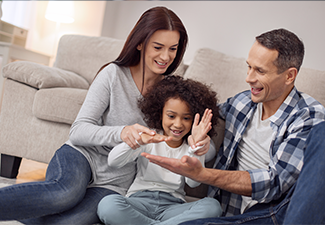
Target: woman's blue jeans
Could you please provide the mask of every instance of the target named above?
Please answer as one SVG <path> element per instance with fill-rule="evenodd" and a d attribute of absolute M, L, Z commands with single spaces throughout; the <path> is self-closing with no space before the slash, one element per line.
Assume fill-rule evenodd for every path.
<path fill-rule="evenodd" d="M 97 215 L 97 206 L 100 200 L 105 196 L 117 192 L 102 188 L 87 188 L 92 175 L 90 165 L 84 156 L 78 151 L 68 145 L 64 145 L 58 149 L 48 165 L 45 181 L 19 184 L 0 189 L 0 220 L 18 220 L 26 224 L 90 224 L 99 223 L 100 221 Z"/>
<path fill-rule="evenodd" d="M 305 150 L 304 161 L 304 165 L 297 181 L 285 197 L 280 203 L 273 202 L 268 204 L 258 204 L 254 206 L 249 210 L 243 214 L 235 216 L 204 219 L 199 219 L 186 222 L 181 224 L 186 224 L 190 225 L 197 224 L 205 225 L 228 224 L 325 224 L 325 215 L 324 211 L 325 205 L 325 197 L 323 189 L 325 185 L 324 173 L 325 169 L 325 121 L 313 127 L 307 140 L 307 146 Z"/>

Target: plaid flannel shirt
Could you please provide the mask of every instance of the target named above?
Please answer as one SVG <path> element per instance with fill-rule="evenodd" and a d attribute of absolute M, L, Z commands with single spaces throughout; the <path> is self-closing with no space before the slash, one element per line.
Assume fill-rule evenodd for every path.
<path fill-rule="evenodd" d="M 325 109 L 320 103 L 308 95 L 300 92 L 294 87 L 288 96 L 274 115 L 270 117 L 270 125 L 273 131 L 272 141 L 270 146 L 269 153 L 271 159 L 267 169 L 259 169 L 249 170 L 252 186 L 252 199 L 256 200 L 260 203 L 267 203 L 278 199 L 288 191 L 296 181 L 303 166 L 304 153 L 307 137 L 312 127 L 325 120 Z M 223 144 L 220 149 L 218 155 L 214 168 L 225 170 L 237 170 L 237 165 L 236 152 L 239 143 L 258 105 L 251 101 L 251 95 L 250 91 L 245 91 L 228 100 L 224 103 L 220 105 L 221 116 L 225 121 L 225 134 Z M 223 211 L 223 216 L 230 216 L 240 214 L 240 210 L 242 201 L 241 195 L 234 194 L 217 188 L 218 187 L 210 187 L 210 196 L 214 196 L 220 201 Z"/>

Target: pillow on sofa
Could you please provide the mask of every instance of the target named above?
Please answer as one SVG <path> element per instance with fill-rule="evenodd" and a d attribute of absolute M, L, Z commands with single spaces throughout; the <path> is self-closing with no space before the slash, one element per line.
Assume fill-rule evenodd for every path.
<path fill-rule="evenodd" d="M 211 86 L 213 90 L 217 92 L 219 100 L 219 102 L 224 102 L 229 97 L 231 97 L 240 92 L 249 89 L 249 85 L 245 81 L 247 69 L 246 59 L 242 58 L 238 58 L 227 55 L 208 48 L 202 48 L 197 51 L 194 58 L 193 62 L 189 66 L 185 73 L 184 77 L 194 79 L 204 83 Z"/>
<path fill-rule="evenodd" d="M 88 89 L 89 83 L 82 77 L 72 72 L 63 70 L 58 68 L 50 67 L 43 65 L 31 62 L 23 61 L 16 61 L 18 62 L 13 62 L 6 65 L 3 69 L 3 76 L 31 86 L 39 89 L 43 88 L 56 87 L 68 87 L 77 88 Z"/>

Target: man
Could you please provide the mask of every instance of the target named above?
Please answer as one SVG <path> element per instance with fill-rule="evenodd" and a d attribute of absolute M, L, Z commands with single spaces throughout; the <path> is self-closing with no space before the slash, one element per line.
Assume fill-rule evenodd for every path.
<path fill-rule="evenodd" d="M 294 85 L 295 80 L 303 60 L 304 52 L 304 45 L 295 34 L 284 29 L 277 29 L 259 35 L 249 52 L 247 60 L 248 69 L 246 81 L 251 87 L 250 91 L 241 92 L 220 105 L 220 114 L 226 125 L 223 146 L 220 148 L 214 169 L 202 168 L 194 158 L 184 157 L 180 160 L 171 159 L 149 155 L 145 155 L 149 160 L 176 173 L 186 176 L 199 182 L 211 185 L 210 196 L 217 198 L 222 205 L 224 218 L 205 219 L 216 224 L 225 222 L 268 223 L 274 222 L 274 214 L 281 224 L 303 164 L 307 137 L 313 127 L 325 120 L 325 110 L 323 106 L 311 97 L 303 93 L 298 92 Z M 199 225 L 204 221 L 198 220 Z M 191 220 L 190 224 L 196 222 Z"/>

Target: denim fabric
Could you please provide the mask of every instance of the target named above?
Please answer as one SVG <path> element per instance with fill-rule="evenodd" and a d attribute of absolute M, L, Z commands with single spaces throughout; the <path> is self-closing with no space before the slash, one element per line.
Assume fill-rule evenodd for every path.
<path fill-rule="evenodd" d="M 181 224 L 185 225 L 202 224 L 208 225 L 219 224 L 302 224 L 325 224 L 325 215 L 324 211 L 325 205 L 325 200 L 323 188 L 325 184 L 324 174 L 325 168 L 325 121 L 315 126 L 311 131 L 307 139 L 306 144 L 307 146 L 304 153 L 304 165 L 297 181 L 286 196 L 280 203 L 273 206 L 273 204 L 258 204 L 254 206 L 249 210 L 243 214 L 235 216 L 193 220 Z"/>
<path fill-rule="evenodd" d="M 180 199 L 173 196 L 168 193 L 159 191 L 140 191 L 128 197 L 124 197 L 120 195 L 111 195 L 106 197 L 99 203 L 98 210 L 98 214 L 101 220 L 106 224 L 121 224 L 125 225 L 128 224 L 137 225 L 153 224 L 168 225 L 180 223 L 190 219 L 195 219 L 199 215 L 202 217 L 220 216 L 222 212 L 219 202 L 212 198 L 205 198 L 195 202 L 185 203 Z"/>
<path fill-rule="evenodd" d="M 307 141 L 307 148 L 305 151 L 305 162 L 296 185 L 296 189 L 291 199 L 284 222 L 284 224 L 325 224 L 325 200 L 324 193 L 325 181 L 324 177 L 325 165 L 325 122 L 322 122 L 314 127 Z"/>
<path fill-rule="evenodd" d="M 48 166 L 45 181 L 19 184 L 0 189 L 0 220 L 19 220 L 24 223 L 29 224 L 90 224 L 99 222 L 96 212 L 98 203 L 102 197 L 112 193 L 117 193 L 106 189 L 100 188 L 91 188 L 87 189 L 87 185 L 91 179 L 91 170 L 88 162 L 82 154 L 73 148 L 67 145 L 63 145 L 54 155 Z"/>
<path fill-rule="evenodd" d="M 288 205 L 290 201 L 291 194 L 294 189 L 294 186 L 290 191 L 288 195 L 278 204 L 275 204 L 279 201 L 266 204 L 258 204 L 254 206 L 243 214 L 238 215 L 229 217 L 210 218 L 206 219 L 199 219 L 185 222 L 180 224 L 185 225 L 193 225 L 197 224 L 204 225 L 208 225 L 231 224 L 253 224 L 257 225 L 264 224 L 271 224 L 275 225 L 282 224 L 285 216 Z"/>

